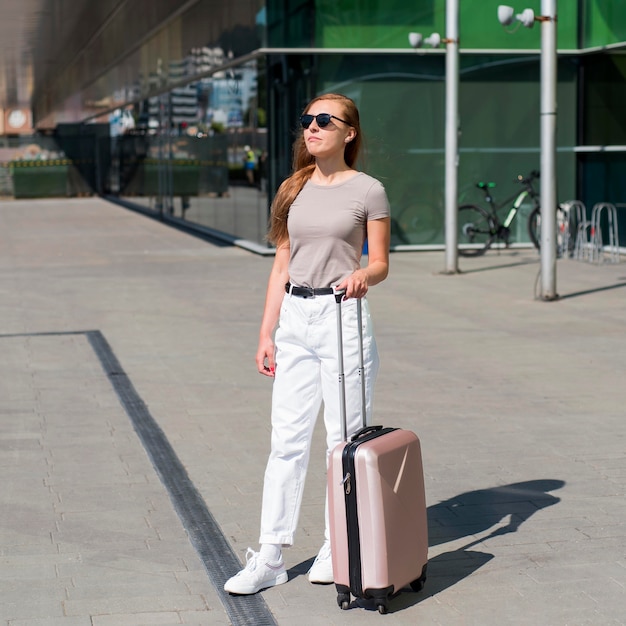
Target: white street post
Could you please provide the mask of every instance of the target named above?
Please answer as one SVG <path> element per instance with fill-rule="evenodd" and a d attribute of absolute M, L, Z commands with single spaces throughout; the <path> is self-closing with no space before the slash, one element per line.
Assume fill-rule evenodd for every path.
<path fill-rule="evenodd" d="M 556 287 L 556 226 L 557 184 L 556 169 L 557 74 L 557 0 L 541 0 L 541 16 L 548 19 L 541 20 L 541 100 L 540 107 L 541 129 L 541 160 L 540 164 L 541 176 L 541 247 L 540 251 L 541 263 L 541 299 L 549 301 L 558 298 Z"/>
<path fill-rule="evenodd" d="M 445 273 L 453 274 L 458 272 L 458 138 L 459 127 L 458 106 L 459 72 L 459 0 L 446 0 L 446 74 L 445 81 L 446 87 L 445 120 Z"/>

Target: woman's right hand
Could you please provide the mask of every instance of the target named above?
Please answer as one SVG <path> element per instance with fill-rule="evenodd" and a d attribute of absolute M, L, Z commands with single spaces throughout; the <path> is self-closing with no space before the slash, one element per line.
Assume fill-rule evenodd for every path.
<path fill-rule="evenodd" d="M 271 338 L 267 338 L 265 339 L 260 339 L 256 357 L 256 361 L 258 372 L 266 376 L 271 377 L 275 376 L 274 348 L 274 344 Z"/>
<path fill-rule="evenodd" d="M 285 285 L 289 280 L 288 267 L 290 250 L 288 242 L 278 245 L 269 279 L 263 316 L 259 333 L 259 340 L 256 358 L 257 369 L 259 373 L 269 377 L 275 377 L 275 363 L 274 359 L 275 349 L 273 338 L 274 330 L 279 320 L 281 307 L 285 294 Z"/>

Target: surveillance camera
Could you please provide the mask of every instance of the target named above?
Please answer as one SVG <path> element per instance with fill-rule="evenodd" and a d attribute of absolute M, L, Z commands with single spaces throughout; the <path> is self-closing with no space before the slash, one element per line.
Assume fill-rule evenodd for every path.
<path fill-rule="evenodd" d="M 534 11 L 531 9 L 526 9 L 521 13 L 516 16 L 518 20 L 522 23 L 524 27 L 529 28 L 533 28 L 535 19 Z"/>
<path fill-rule="evenodd" d="M 499 5 L 497 10 L 498 18 L 499 22 L 504 26 L 509 26 L 513 22 L 514 16 L 514 11 L 513 7 L 505 5 Z"/>
<path fill-rule="evenodd" d="M 421 33 L 411 32 L 408 37 L 409 37 L 409 41 L 410 45 L 414 48 L 418 48 L 422 46 L 423 40 Z"/>
<path fill-rule="evenodd" d="M 440 46 L 442 39 L 441 41 L 441 36 L 437 33 L 432 33 L 429 37 L 425 39 L 425 43 L 429 45 L 434 48 L 438 48 Z"/>

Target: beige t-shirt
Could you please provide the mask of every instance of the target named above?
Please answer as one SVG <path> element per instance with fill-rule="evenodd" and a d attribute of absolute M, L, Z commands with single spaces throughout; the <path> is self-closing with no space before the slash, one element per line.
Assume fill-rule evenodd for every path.
<path fill-rule="evenodd" d="M 288 227 L 290 246 L 289 277 L 293 285 L 317 288 L 335 286 L 360 267 L 361 254 L 366 236 L 367 221 L 389 217 L 390 209 L 387 195 L 381 183 L 365 173 L 359 172 L 341 183 L 327 186 L 315 184 L 309 180 L 304 186 L 291 206 L 288 215 Z"/>

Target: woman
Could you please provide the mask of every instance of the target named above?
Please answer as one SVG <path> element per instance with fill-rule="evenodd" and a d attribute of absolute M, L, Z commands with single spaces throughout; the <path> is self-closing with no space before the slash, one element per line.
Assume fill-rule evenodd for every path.
<path fill-rule="evenodd" d="M 246 567 L 226 582 L 224 589 L 233 594 L 249 594 L 288 581 L 281 548 L 292 545 L 297 524 L 314 425 L 323 400 L 328 454 L 341 440 L 337 356 L 336 306 L 334 290 L 346 290 L 342 310 L 344 330 L 344 361 L 349 434 L 361 427 L 356 299 L 365 297 L 369 287 L 382 281 L 388 275 L 390 231 L 389 203 L 383 186 L 375 179 L 354 169 L 362 142 L 357 106 L 348 97 L 328 93 L 312 100 L 301 117 L 302 131 L 294 143 L 294 173 L 282 183 L 273 202 L 269 238 L 276 246 L 276 254 L 269 279 L 256 359 L 258 372 L 273 378 L 271 451 L 265 474 L 259 552 L 248 549 Z M 372 390 L 378 367 L 378 357 L 367 304 L 363 299 L 364 356 L 367 409 L 371 408 Z M 329 535 L 327 502 L 325 540 L 308 575 L 313 583 L 333 583 Z M 368 263 L 361 268 L 361 253 L 366 237 L 368 242 Z"/>

